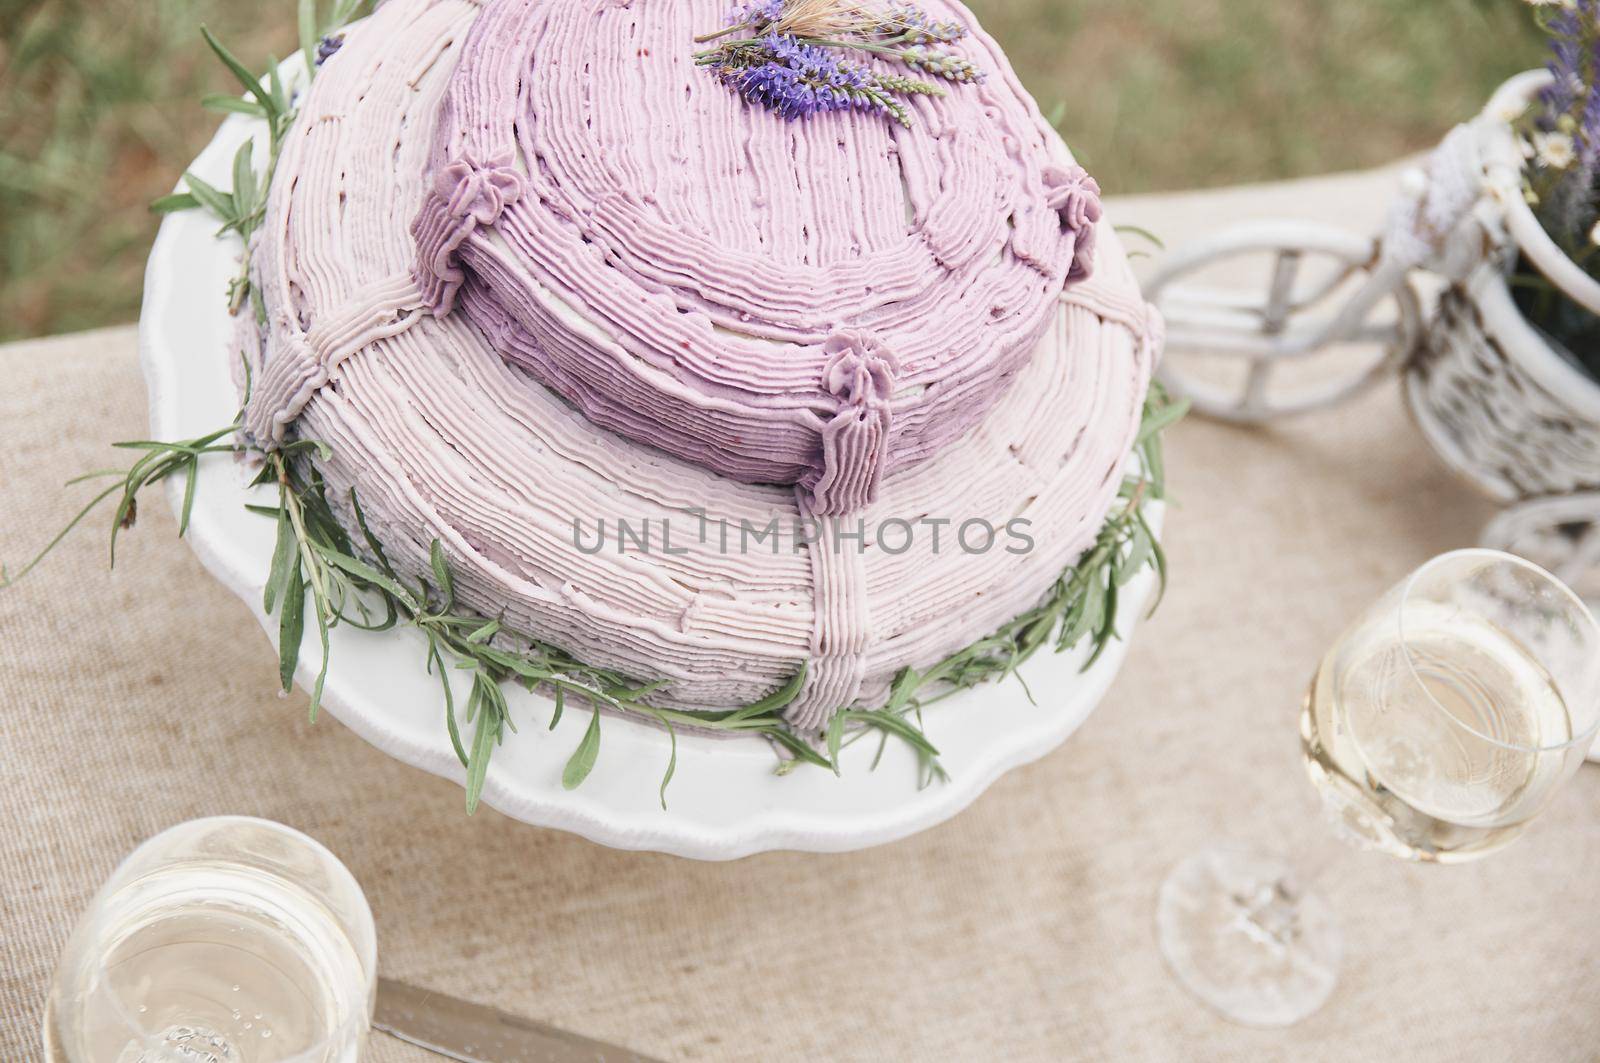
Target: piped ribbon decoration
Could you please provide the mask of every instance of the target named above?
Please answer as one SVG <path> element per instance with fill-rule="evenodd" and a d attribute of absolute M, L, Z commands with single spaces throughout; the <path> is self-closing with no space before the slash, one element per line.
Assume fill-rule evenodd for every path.
<path fill-rule="evenodd" d="M 892 415 L 890 404 L 900 363 L 891 351 L 869 332 L 842 330 L 829 337 L 822 346 L 826 359 L 821 380 L 822 390 L 837 400 L 838 408 L 822 432 L 823 469 L 811 487 L 813 511 L 828 515 L 856 511 L 876 499 L 887 457 Z"/>

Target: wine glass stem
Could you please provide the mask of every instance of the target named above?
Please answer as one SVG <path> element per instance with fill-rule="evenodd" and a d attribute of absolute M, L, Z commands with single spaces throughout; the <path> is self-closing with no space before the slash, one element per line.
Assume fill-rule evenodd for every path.
<path fill-rule="evenodd" d="M 1287 870 L 1272 881 L 1263 883 L 1250 894 L 1233 897 L 1239 909 L 1237 929 L 1261 943 L 1280 948 L 1287 948 L 1299 934 L 1299 908 L 1301 899 L 1310 888 L 1324 878 L 1329 868 L 1348 851 L 1346 846 L 1324 829 L 1315 827 L 1300 832 L 1300 838 L 1285 866 Z"/>

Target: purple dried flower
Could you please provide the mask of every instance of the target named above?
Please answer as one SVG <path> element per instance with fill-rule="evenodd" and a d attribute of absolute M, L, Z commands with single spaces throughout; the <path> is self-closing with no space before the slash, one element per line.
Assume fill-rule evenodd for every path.
<path fill-rule="evenodd" d="M 1589 87 L 1588 96 L 1579 121 L 1580 154 L 1579 159 L 1580 165 L 1587 168 L 1592 176 L 1600 164 L 1600 84 Z M 1600 39 L 1596 40 L 1594 50 L 1593 67 L 1600 73 Z"/>
<path fill-rule="evenodd" d="M 814 48 L 806 49 L 791 35 L 769 33 L 760 42 L 762 47 L 775 62 L 788 63 L 802 60 L 808 51 L 820 51 Z"/>
<path fill-rule="evenodd" d="M 966 35 L 966 28 L 953 20 L 935 20 L 920 8 L 907 4 L 892 7 L 883 23 L 883 32 L 898 32 L 908 44 L 950 43 L 960 39 Z"/>
<path fill-rule="evenodd" d="M 1597 214 L 1596 178 L 1600 175 L 1600 0 L 1579 0 L 1541 17 L 1551 41 L 1550 84 L 1541 92 L 1524 131 L 1531 143 L 1564 143 L 1573 149 L 1564 154 L 1544 152 L 1536 155 L 1530 167 L 1530 190 L 1546 229 L 1567 247 L 1580 247 Z"/>
<path fill-rule="evenodd" d="M 800 83 L 793 70 L 785 64 L 768 62 L 740 70 L 731 69 L 729 79 L 747 101 L 764 106 L 788 120 L 809 115 L 817 109 L 814 92 Z"/>
<path fill-rule="evenodd" d="M 1582 52 L 1579 41 L 1580 27 L 1577 10 L 1565 9 L 1552 18 L 1550 26 L 1552 37 L 1552 56 L 1547 65 L 1553 77 L 1552 83 L 1545 91 L 1547 102 L 1557 111 L 1566 112 L 1574 102 L 1576 88 L 1580 85 Z"/>
<path fill-rule="evenodd" d="M 1523 191 L 1545 231 L 1583 270 L 1600 280 L 1600 258 L 1595 245 L 1600 243 L 1600 72 L 1600 0 L 1546 0 L 1538 5 L 1538 20 L 1550 36 L 1550 84 L 1540 92 L 1532 107 L 1513 123 L 1530 156 L 1524 173 Z M 1514 296 L 1525 314 L 1574 354 L 1586 358 L 1589 368 L 1600 378 L 1600 320 L 1555 292 L 1543 278 L 1531 277 L 1537 284 L 1515 289 Z M 1531 272 L 1531 266 L 1518 266 L 1524 274 Z"/>
<path fill-rule="evenodd" d="M 758 27 L 778 20 L 783 12 L 784 0 L 751 0 L 751 2 L 736 3 L 730 13 L 728 22 L 729 26 L 741 26 L 752 25 Z"/>
<path fill-rule="evenodd" d="M 934 82 L 877 70 L 865 64 L 837 59 L 836 51 L 860 50 L 886 62 L 900 62 L 950 81 L 973 82 L 984 76 L 970 61 L 935 46 L 964 37 L 965 29 L 955 22 L 930 19 L 921 9 L 903 3 L 878 16 L 868 16 L 852 5 L 839 5 L 836 11 L 820 0 L 789 5 L 783 0 L 747 0 L 734 6 L 729 27 L 696 37 L 696 43 L 722 42 L 694 56 L 698 65 L 706 66 L 749 102 L 759 104 L 791 120 L 822 112 L 853 109 L 885 114 L 909 126 L 910 110 L 895 97 L 920 95 L 943 96 L 945 90 Z M 831 18 L 844 19 L 837 27 L 821 16 L 831 13 Z M 753 36 L 734 37 L 754 30 Z"/>
<path fill-rule="evenodd" d="M 745 99 L 774 111 L 787 120 L 806 117 L 819 112 L 858 109 L 881 111 L 888 109 L 874 88 L 872 76 L 861 66 L 842 62 L 825 49 L 800 43 L 791 36 L 770 34 L 760 40 L 760 53 L 766 60 L 742 67 L 727 64 L 718 71 Z"/>
<path fill-rule="evenodd" d="M 1577 133 L 1577 157 L 1572 173 L 1567 180 L 1571 197 L 1569 213 L 1564 222 L 1574 232 L 1589 233 L 1600 215 L 1600 33 L 1592 43 L 1591 68 L 1591 81 L 1587 88 L 1587 97 L 1578 118 Z"/>
<path fill-rule="evenodd" d="M 915 45 L 902 51 L 901 56 L 908 65 L 944 79 L 960 82 L 975 82 L 983 80 L 984 74 L 965 58 L 923 45 Z"/>
<path fill-rule="evenodd" d="M 344 42 L 342 34 L 322 38 L 317 47 L 315 58 L 315 65 L 319 67 L 339 51 Z"/>

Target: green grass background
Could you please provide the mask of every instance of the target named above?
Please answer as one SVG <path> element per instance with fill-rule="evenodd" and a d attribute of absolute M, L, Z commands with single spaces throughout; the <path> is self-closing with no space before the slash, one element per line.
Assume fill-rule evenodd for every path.
<path fill-rule="evenodd" d="M 1452 124 L 1475 111 L 1500 79 L 1540 61 L 1541 51 L 1523 0 L 967 0 L 1007 49 L 1023 79 L 1046 109 L 1059 100 L 1069 107 L 1062 131 L 1111 194 L 1276 178 L 1371 165 L 1429 146 Z M 170 189 L 185 164 L 207 140 L 216 119 L 196 106 L 201 92 L 231 88 L 197 34 L 202 20 L 254 66 L 294 48 L 293 0 L 0 0 L 0 341 L 130 320 L 137 315 L 143 263 L 155 226 L 146 202 Z"/>

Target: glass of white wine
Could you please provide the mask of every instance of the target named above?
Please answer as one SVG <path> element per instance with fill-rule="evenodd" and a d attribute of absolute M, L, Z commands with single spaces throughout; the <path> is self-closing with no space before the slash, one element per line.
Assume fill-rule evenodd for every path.
<path fill-rule="evenodd" d="M 1317 668 L 1300 717 L 1303 764 L 1338 835 L 1357 845 L 1413 861 L 1446 864 L 1479 858 L 1506 846 L 1540 813 L 1586 755 L 1600 725 L 1600 623 L 1577 595 L 1548 572 L 1520 558 L 1490 550 L 1463 550 L 1436 557 L 1383 596 L 1346 631 Z M 1256 1026 L 1283 1026 L 1299 1021 L 1323 1005 L 1335 986 L 1343 943 L 1329 908 L 1285 860 L 1243 849 L 1216 846 L 1179 863 L 1160 888 L 1157 927 L 1161 948 L 1178 980 L 1229 1019 Z"/>
<path fill-rule="evenodd" d="M 46 1061 L 58 1063 L 356 1063 L 370 1023 L 376 978 L 376 943 L 372 916 L 358 884 L 341 862 L 319 843 L 281 824 L 241 817 L 216 817 L 179 824 L 144 843 L 124 861 L 98 893 L 67 942 L 48 1001 L 43 1031 Z"/>

